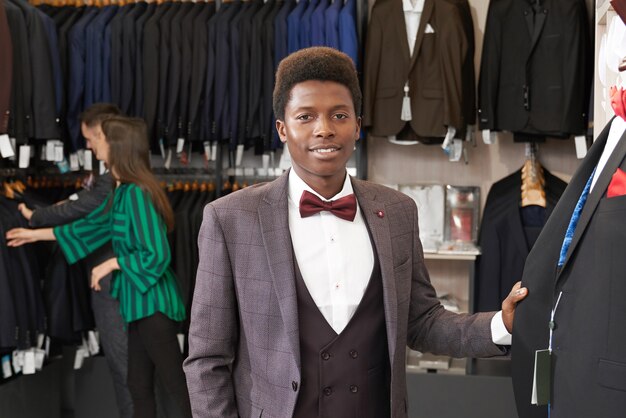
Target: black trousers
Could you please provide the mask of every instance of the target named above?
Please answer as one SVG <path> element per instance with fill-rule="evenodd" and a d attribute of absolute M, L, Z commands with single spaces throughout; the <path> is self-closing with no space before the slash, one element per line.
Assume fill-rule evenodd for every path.
<path fill-rule="evenodd" d="M 133 402 L 135 418 L 156 418 L 157 414 L 154 390 L 154 375 L 156 371 L 163 386 L 179 407 L 182 417 L 192 417 L 188 392 L 185 378 L 182 367 L 183 357 L 177 339 L 177 323 L 160 313 L 132 322 L 128 326 L 128 385 Z"/>

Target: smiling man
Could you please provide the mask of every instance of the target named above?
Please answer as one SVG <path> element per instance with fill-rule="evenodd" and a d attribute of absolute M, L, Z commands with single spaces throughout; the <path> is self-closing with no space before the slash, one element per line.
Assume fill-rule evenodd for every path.
<path fill-rule="evenodd" d="M 424 264 L 415 202 L 397 191 L 347 176 L 346 165 L 359 138 L 361 97 L 356 71 L 349 56 L 329 48 L 319 47 L 300 50 L 284 59 L 278 68 L 273 100 L 277 131 L 291 154 L 293 168 L 275 181 L 247 188 L 211 203 L 205 209 L 199 239 L 200 259 L 191 315 L 189 356 L 184 363 L 194 417 L 407 417 L 405 354 L 407 343 L 412 349 L 456 356 L 494 356 L 506 352 L 496 334 L 510 332 L 516 303 L 527 293 L 517 285 L 503 303 L 503 312 L 459 315 L 446 311 L 439 303 Z"/>

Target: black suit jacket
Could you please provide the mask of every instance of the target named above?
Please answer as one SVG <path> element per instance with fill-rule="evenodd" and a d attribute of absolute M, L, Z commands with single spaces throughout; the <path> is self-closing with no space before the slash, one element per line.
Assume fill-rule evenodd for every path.
<path fill-rule="evenodd" d="M 147 21 L 144 28 L 143 49 L 143 78 L 142 76 L 143 88 L 144 118 L 146 121 L 153 150 L 156 150 L 158 105 L 159 95 L 160 65 L 160 27 L 159 23 L 162 17 L 174 3 L 167 2 L 158 6 L 152 16 Z"/>
<path fill-rule="evenodd" d="M 275 2 L 273 7 L 264 20 L 262 31 L 263 59 L 262 86 L 260 113 L 260 121 L 261 135 L 263 142 L 263 150 L 268 152 L 271 148 L 274 128 L 273 119 L 273 110 L 272 106 L 273 100 L 273 91 L 275 79 L 274 57 L 275 51 L 274 22 L 285 1 L 280 0 Z"/>
<path fill-rule="evenodd" d="M 193 23 L 197 16 L 205 10 L 212 7 L 206 3 L 196 3 L 190 11 L 186 14 L 181 23 L 182 31 L 182 68 L 180 82 L 178 104 L 179 102 L 178 112 L 176 116 L 176 128 L 178 137 L 188 138 L 187 131 L 187 123 L 188 119 L 190 94 L 191 76 L 193 69 L 193 58 L 194 42 L 196 42 L 194 38 L 194 28 Z"/>
<path fill-rule="evenodd" d="M 138 2 L 135 7 L 123 16 L 121 20 L 122 40 L 121 80 L 120 103 L 120 108 L 124 114 L 130 115 L 134 115 L 135 107 L 135 91 L 136 75 L 135 68 L 136 62 L 137 46 L 135 26 L 136 21 L 146 12 L 147 4 L 143 2 Z"/>
<path fill-rule="evenodd" d="M 123 59 L 123 23 L 125 16 L 131 12 L 137 5 L 134 3 L 123 6 L 110 21 L 111 39 L 111 61 L 110 74 L 111 96 L 112 102 L 118 105 L 123 112 L 127 112 L 122 107 L 122 97 L 126 86 L 123 85 L 123 69 L 122 65 Z"/>
<path fill-rule="evenodd" d="M 215 13 L 215 1 L 205 5 L 199 15 L 194 18 L 193 23 L 193 36 L 194 40 L 192 48 L 192 62 L 190 78 L 190 86 L 188 110 L 189 114 L 186 129 L 186 133 L 189 138 L 194 141 L 199 141 L 201 139 L 201 132 L 203 109 L 205 105 L 204 98 L 208 48 L 208 33 L 207 24 L 209 20 Z"/>
<path fill-rule="evenodd" d="M 9 113 L 11 94 L 13 63 L 12 41 L 9 26 L 5 9 L 4 2 L 0 2 L 0 133 L 5 133 L 8 131 Z"/>
<path fill-rule="evenodd" d="M 555 207 L 567 184 L 544 169 L 546 204 L 546 208 L 536 214 L 544 218 L 530 228 L 524 223 L 522 211 L 534 209 L 520 208 L 520 200 L 522 183 L 521 169 L 493 184 L 488 195 L 483 215 L 479 238 L 479 245 L 481 249 L 481 255 L 476 262 L 475 289 L 475 311 L 485 312 L 501 309 L 501 305 L 515 283 L 521 279 L 526 258 L 535 241 L 529 242 L 525 229 L 535 230 L 543 226 Z"/>
<path fill-rule="evenodd" d="M 155 3 L 150 3 L 144 12 L 135 22 L 135 36 L 134 38 L 136 43 L 135 58 L 135 69 L 134 102 L 134 108 L 132 114 L 133 114 L 141 118 L 144 114 L 143 68 L 144 70 L 143 41 L 145 24 L 154 13 L 157 6 Z"/>
<path fill-rule="evenodd" d="M 581 0 L 541 0 L 533 26 L 533 0 L 499 0 L 490 2 L 484 40 L 479 83 L 479 124 L 481 129 L 504 130 L 518 133 L 563 136 L 585 133 L 592 72 L 588 22 L 585 2 Z"/>
<path fill-rule="evenodd" d="M 606 143 L 610 127 L 610 122 L 597 139 L 573 177 L 550 217 L 526 262 L 522 283 L 529 291 L 528 296 L 516 309 L 513 331 L 512 360 L 513 385 L 520 418 L 547 417 L 547 408 L 530 406 L 534 354 L 535 350 L 548 348 L 550 312 L 562 292 L 554 320 L 555 324 L 553 339 L 552 418 L 593 417 L 614 418 L 623 417 L 626 410 L 626 296 L 626 281 L 623 276 L 626 269 L 626 224 L 624 218 L 626 211 L 626 196 L 607 198 L 606 191 L 616 169 L 626 170 L 626 132 L 622 134 L 620 140 L 601 173 L 583 208 L 562 268 L 557 271 L 557 263 L 563 241 L 571 216 L 586 183 L 597 164 Z"/>
<path fill-rule="evenodd" d="M 163 138 L 166 144 L 169 136 L 167 120 L 168 98 L 168 80 L 170 76 L 172 21 L 181 8 L 182 3 L 173 3 L 170 7 L 160 19 L 159 24 L 160 31 L 159 54 L 159 73 L 158 104 L 157 135 L 159 139 Z"/>

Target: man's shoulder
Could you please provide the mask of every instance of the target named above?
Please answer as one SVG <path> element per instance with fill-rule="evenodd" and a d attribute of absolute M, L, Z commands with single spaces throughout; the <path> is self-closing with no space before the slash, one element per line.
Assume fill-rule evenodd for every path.
<path fill-rule="evenodd" d="M 234 209 L 252 211 L 256 211 L 260 203 L 275 185 L 274 182 L 265 182 L 261 183 L 258 183 L 219 198 L 209 204 L 217 211 L 230 210 Z"/>
<path fill-rule="evenodd" d="M 400 203 L 410 204 L 414 202 L 408 195 L 384 185 L 365 180 L 353 179 L 353 183 L 357 190 L 363 193 L 363 192 L 373 194 L 378 201 L 383 201 L 386 205 Z"/>

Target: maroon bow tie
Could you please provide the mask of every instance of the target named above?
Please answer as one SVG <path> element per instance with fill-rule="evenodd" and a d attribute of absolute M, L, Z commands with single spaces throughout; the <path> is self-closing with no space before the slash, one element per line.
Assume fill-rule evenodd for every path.
<path fill-rule="evenodd" d="M 299 208 L 301 217 L 303 218 L 311 216 L 322 211 L 329 211 L 339 218 L 349 221 L 353 221 L 356 215 L 356 199 L 353 193 L 351 194 L 333 201 L 324 201 L 312 193 L 304 191 L 301 196 Z"/>

